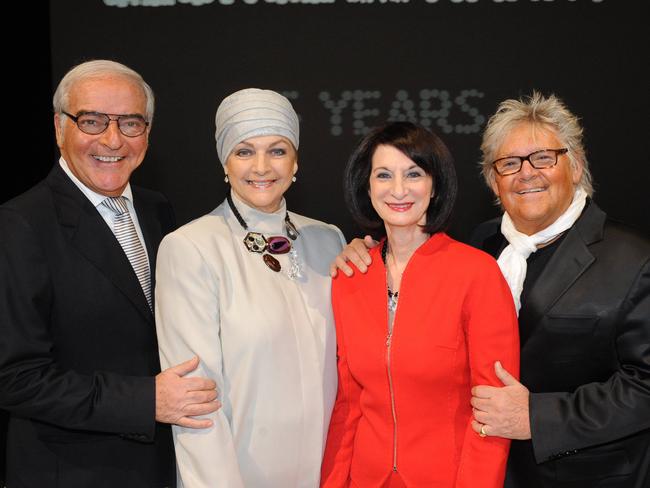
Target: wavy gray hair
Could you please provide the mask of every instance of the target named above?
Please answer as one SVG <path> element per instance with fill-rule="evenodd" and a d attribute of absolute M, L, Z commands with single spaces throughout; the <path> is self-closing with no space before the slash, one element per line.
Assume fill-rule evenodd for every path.
<path fill-rule="evenodd" d="M 77 83 L 84 80 L 115 76 L 123 77 L 132 81 L 141 87 L 144 93 L 146 101 L 146 111 L 145 116 L 151 127 L 154 114 L 154 108 L 155 100 L 153 91 L 149 85 L 145 82 L 141 75 L 132 69 L 120 63 L 113 61 L 100 59 L 82 63 L 74 67 L 67 72 L 58 85 L 53 97 L 53 111 L 63 117 L 66 115 L 61 112 L 67 109 L 68 104 L 72 87 Z"/>
<path fill-rule="evenodd" d="M 592 183 L 592 179 L 582 140 L 583 130 L 579 123 L 578 117 L 573 114 L 560 99 L 553 94 L 547 97 L 534 90 L 532 95 L 524 99 L 509 99 L 502 102 L 495 113 L 489 120 L 484 131 L 481 145 L 482 157 L 480 164 L 483 176 L 490 189 L 495 177 L 495 172 L 491 163 L 496 159 L 498 150 L 511 130 L 521 123 L 526 123 L 552 130 L 560 140 L 569 150 L 567 154 L 573 169 L 582 164 L 582 175 L 578 185 L 583 188 L 588 195 L 592 196 L 594 191 Z"/>

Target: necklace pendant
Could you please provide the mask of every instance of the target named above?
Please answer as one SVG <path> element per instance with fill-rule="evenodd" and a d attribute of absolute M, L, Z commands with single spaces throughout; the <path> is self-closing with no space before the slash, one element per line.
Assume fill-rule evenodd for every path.
<path fill-rule="evenodd" d="M 398 298 L 399 292 L 392 292 L 389 288 L 388 290 L 388 307 L 391 312 L 395 312 L 397 308 L 398 302 Z"/>
<path fill-rule="evenodd" d="M 264 254 L 263 256 L 263 260 L 266 265 L 272 270 L 276 272 L 278 272 L 281 270 L 281 266 L 279 262 L 276 258 L 269 254 Z"/>
<path fill-rule="evenodd" d="M 247 249 L 251 252 L 262 253 L 266 250 L 267 246 L 267 241 L 265 237 L 261 234 L 256 232 L 248 232 L 245 237 L 243 241 Z"/>
<path fill-rule="evenodd" d="M 298 236 L 299 233 L 294 225 L 289 218 L 288 213 L 287 214 L 285 218 L 285 229 L 287 234 L 291 240 L 296 240 Z"/>
<path fill-rule="evenodd" d="M 286 273 L 291 280 L 302 277 L 301 266 L 298 256 L 289 239 L 296 240 L 299 234 L 296 228 L 290 219 L 287 211 L 285 215 L 285 229 L 289 238 L 282 236 L 271 236 L 267 239 L 263 234 L 256 232 L 248 232 L 242 241 L 249 252 L 262 254 L 263 261 L 267 267 L 275 272 L 280 272 L 282 268 L 280 261 L 270 254 L 282 254 L 289 253 L 290 261 L 290 270 Z M 229 192 L 227 196 L 227 200 L 229 207 L 243 229 L 247 230 L 248 226 L 236 207 Z"/>
<path fill-rule="evenodd" d="M 298 256 L 297 251 L 293 248 L 289 251 L 290 268 L 288 274 L 289 279 L 294 280 L 298 278 L 302 278 L 301 265 Z"/>

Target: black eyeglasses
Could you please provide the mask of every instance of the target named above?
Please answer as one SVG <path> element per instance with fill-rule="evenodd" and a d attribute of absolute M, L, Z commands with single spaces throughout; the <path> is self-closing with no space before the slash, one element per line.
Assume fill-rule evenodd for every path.
<path fill-rule="evenodd" d="M 126 115 L 116 114 L 110 114 L 94 112 L 81 112 L 76 116 L 64 111 L 61 112 L 72 119 L 81 131 L 87 134 L 96 135 L 103 133 L 108 127 L 111 121 L 116 121 L 119 129 L 122 134 L 128 137 L 136 137 L 143 134 L 149 124 L 144 117 L 138 114 L 130 114 Z"/>
<path fill-rule="evenodd" d="M 538 169 L 546 169 L 557 165 L 558 155 L 568 153 L 568 148 L 560 149 L 545 149 L 536 151 L 526 156 L 511 156 L 500 158 L 491 163 L 497 173 L 501 176 L 505 176 L 515 174 L 521 170 L 524 161 L 528 161 L 533 168 Z"/>

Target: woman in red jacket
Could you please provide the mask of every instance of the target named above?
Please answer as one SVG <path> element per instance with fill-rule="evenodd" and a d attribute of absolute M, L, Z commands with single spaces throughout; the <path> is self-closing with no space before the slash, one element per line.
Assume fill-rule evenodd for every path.
<path fill-rule="evenodd" d="M 496 359 L 509 371 L 519 371 L 519 346 L 516 316 L 510 292 L 493 257 L 449 238 L 444 232 L 455 201 L 457 183 L 452 158 L 444 143 L 428 129 L 406 122 L 396 122 L 374 130 L 363 139 L 351 157 L 345 172 L 346 200 L 358 225 L 382 239 L 370 253 L 373 261 L 366 274 L 356 273 L 351 279 L 341 275 L 333 281 L 333 303 L 337 336 L 339 385 L 324 455 L 321 487 L 397 487 L 420 488 L 467 487 L 502 487 L 509 440 L 478 435 L 472 430 L 471 387 L 477 384 L 500 385 L 493 369 Z"/>

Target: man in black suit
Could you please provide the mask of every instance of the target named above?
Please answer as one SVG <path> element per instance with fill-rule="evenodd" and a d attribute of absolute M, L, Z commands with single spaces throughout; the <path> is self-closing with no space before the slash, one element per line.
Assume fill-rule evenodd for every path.
<path fill-rule="evenodd" d="M 521 347 L 520 382 L 496 363 L 495 370 L 505 387 L 497 388 L 483 385 L 473 388 L 474 430 L 480 435 L 513 438 L 505 484 L 507 488 L 645 488 L 650 487 L 650 240 L 608 219 L 591 198 L 593 190 L 578 120 L 557 97 L 534 94 L 528 101 L 510 100 L 503 102 L 486 127 L 483 137 L 483 175 L 505 210 L 503 217 L 478 226 L 471 243 L 497 257 L 518 309 Z M 364 241 L 354 239 L 332 266 L 350 274 L 349 260 L 364 273 L 369 259 L 366 249 L 374 244 L 368 236 Z"/>
<path fill-rule="evenodd" d="M 495 368 L 505 387 L 478 386 L 473 389 L 474 428 L 479 435 L 513 438 L 505 486 L 512 488 L 593 488 L 600 487 L 635 488 L 650 487 L 650 240 L 606 218 L 606 214 L 590 199 L 593 191 L 578 120 L 558 98 L 535 93 L 527 100 L 505 100 L 486 126 L 482 144 L 484 177 L 505 210 L 503 217 L 483 224 L 474 233 L 473 244 L 496 256 L 518 307 L 521 348 L 520 384 L 497 364 Z"/>
<path fill-rule="evenodd" d="M 7 440 L 7 487 L 175 487 L 175 463 L 169 423 L 198 428 L 208 427 L 211 421 L 194 418 L 218 409 L 214 381 L 185 376 L 198 366 L 198 357 L 160 373 L 151 294 L 156 253 L 161 238 L 175 226 L 171 207 L 161 194 L 129 185 L 129 178 L 145 157 L 153 109 L 153 93 L 138 73 L 121 64 L 100 60 L 81 64 L 65 74 L 54 96 L 56 138 L 62 156 L 47 178 L 26 193 L 0 206 L 0 407 L 10 412 Z"/>

